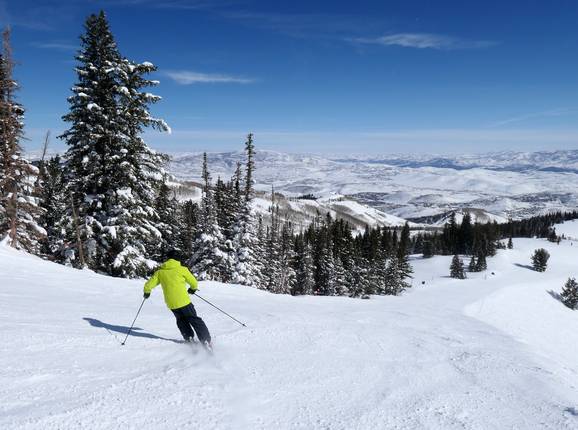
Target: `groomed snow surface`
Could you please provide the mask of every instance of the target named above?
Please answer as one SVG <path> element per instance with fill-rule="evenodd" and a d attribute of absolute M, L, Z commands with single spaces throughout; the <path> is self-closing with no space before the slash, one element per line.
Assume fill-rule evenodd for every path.
<path fill-rule="evenodd" d="M 164 306 L 159 288 L 146 303 L 126 346 L 119 345 L 141 301 L 143 282 L 110 278 L 59 266 L 4 247 L 0 248 L 0 423 L 2 429 L 365 429 L 578 429 L 578 313 L 566 308 L 555 298 L 568 276 L 578 276 L 578 244 L 568 240 L 556 245 L 540 240 L 514 239 L 515 249 L 506 251 L 489 260 L 489 270 L 463 281 L 447 278 L 450 258 L 415 259 L 414 288 L 399 297 L 372 297 L 371 301 L 338 297 L 297 297 L 273 295 L 251 288 L 201 282 L 199 293 L 247 323 L 248 328 L 240 327 L 198 299 L 192 298 L 200 315 L 205 319 L 214 337 L 214 358 L 181 342 L 172 314 Z M 528 268 L 531 252 L 540 246 L 549 250 L 552 255 L 547 273 L 535 273 Z"/>

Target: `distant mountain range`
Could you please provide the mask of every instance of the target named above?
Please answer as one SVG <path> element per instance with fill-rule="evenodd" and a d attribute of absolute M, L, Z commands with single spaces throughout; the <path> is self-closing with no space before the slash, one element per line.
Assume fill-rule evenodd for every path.
<path fill-rule="evenodd" d="M 288 197 L 311 194 L 322 199 L 345 197 L 388 214 L 421 223 L 440 224 L 453 211 L 472 211 L 480 221 L 501 221 L 510 218 L 520 218 L 556 210 L 573 210 L 578 208 L 578 150 L 566 150 L 547 152 L 504 152 L 475 155 L 437 156 L 416 155 L 362 156 L 339 157 L 259 151 L 256 155 L 256 189 L 269 193 L 272 188 Z M 174 154 L 170 170 L 180 180 L 200 180 L 202 153 L 187 154 Z M 230 178 L 237 163 L 245 161 L 243 152 L 208 153 L 210 169 L 213 177 Z"/>

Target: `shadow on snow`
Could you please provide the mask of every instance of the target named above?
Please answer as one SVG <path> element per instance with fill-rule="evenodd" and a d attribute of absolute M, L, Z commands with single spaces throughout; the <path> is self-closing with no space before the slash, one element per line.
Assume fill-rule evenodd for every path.
<path fill-rule="evenodd" d="M 126 335 L 129 331 L 130 327 L 124 326 L 114 325 L 106 323 L 94 318 L 84 317 L 83 319 L 88 322 L 91 326 L 99 328 L 103 328 L 109 332 L 113 336 L 118 339 L 118 338 L 114 333 L 118 333 Z M 130 333 L 130 337 L 138 337 L 152 339 L 156 339 L 168 341 L 178 343 L 182 343 L 183 341 L 161 337 L 150 333 L 142 332 L 143 329 L 138 327 L 133 327 Z"/>

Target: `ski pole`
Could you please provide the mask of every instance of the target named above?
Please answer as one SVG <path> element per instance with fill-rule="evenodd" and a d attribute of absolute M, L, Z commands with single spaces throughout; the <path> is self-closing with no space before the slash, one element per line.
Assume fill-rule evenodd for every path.
<path fill-rule="evenodd" d="M 245 324 L 233 317 L 221 309 L 210 302 L 199 295 L 195 293 L 194 295 L 207 303 L 221 312 L 244 327 L 248 327 Z"/>
<path fill-rule="evenodd" d="M 132 323 L 123 342 L 122 341 L 121 345 L 125 345 L 125 343 L 133 328 L 137 318 L 139 318 L 138 317 L 146 299 L 147 298 L 143 298 L 143 300 Z"/>

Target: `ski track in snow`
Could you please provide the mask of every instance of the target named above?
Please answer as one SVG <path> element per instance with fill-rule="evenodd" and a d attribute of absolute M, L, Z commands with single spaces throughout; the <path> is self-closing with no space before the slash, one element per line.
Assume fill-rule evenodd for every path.
<path fill-rule="evenodd" d="M 565 242 L 558 246 L 543 241 L 515 239 L 515 248 L 489 260 L 489 271 L 462 281 L 447 278 L 450 257 L 414 260 L 416 287 L 399 297 L 378 297 L 366 300 L 331 297 L 301 297 L 277 296 L 246 287 L 201 282 L 199 293 L 247 323 L 248 328 L 239 327 L 203 302 L 192 300 L 214 336 L 215 354 L 212 358 L 194 346 L 178 343 L 180 337 L 171 313 L 165 308 L 159 287 L 145 304 L 132 337 L 121 347 L 122 327 L 129 327 L 142 297 L 142 281 L 114 279 L 49 263 L 4 247 L 0 249 L 0 274 L 5 281 L 0 289 L 0 428 L 5 429 L 172 429 L 177 428 L 238 429 L 578 429 L 577 371 L 578 315 L 567 309 L 546 292 L 560 289 L 567 277 L 575 274 L 578 247 Z M 536 247 L 546 247 L 552 255 L 549 271 L 541 275 L 523 267 Z"/>

